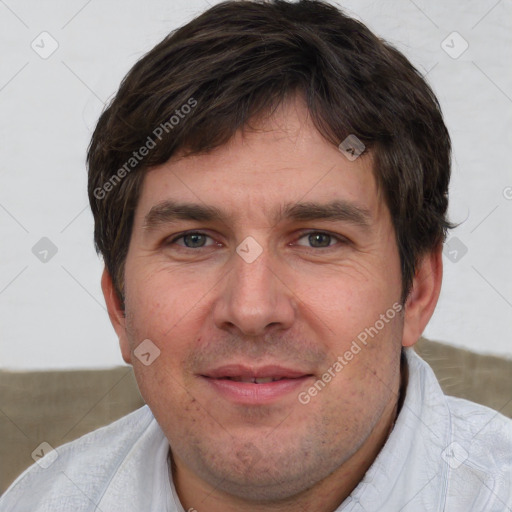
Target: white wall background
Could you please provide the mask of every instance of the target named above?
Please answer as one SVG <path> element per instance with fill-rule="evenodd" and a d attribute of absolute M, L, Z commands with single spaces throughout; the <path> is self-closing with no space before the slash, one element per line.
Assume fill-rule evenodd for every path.
<path fill-rule="evenodd" d="M 0 0 L 0 368 L 16 369 L 102 367 L 124 364 L 119 353 L 117 340 L 106 313 L 100 287 L 102 264 L 93 250 L 93 225 L 86 194 L 85 150 L 104 102 L 114 94 L 120 81 L 135 61 L 169 32 L 208 7 L 206 0 L 122 0 L 25 1 Z M 512 1 L 508 0 L 414 0 L 342 0 L 339 4 L 381 36 L 398 46 L 425 75 L 439 97 L 454 144 L 454 155 L 450 213 L 451 220 L 465 222 L 454 231 L 446 253 L 444 282 L 438 308 L 424 334 L 428 337 L 480 352 L 512 356 L 512 167 L 509 159 L 512 140 Z M 57 249 L 55 256 L 49 251 L 46 262 L 39 261 L 32 248 L 45 236 Z M 30 46 L 33 40 L 39 53 L 52 50 L 52 38 L 59 44 L 55 52 L 45 60 Z M 466 43 L 451 32 L 456 31 L 470 46 L 455 59 Z M 42 243 L 35 252 L 49 248 Z M 52 36 L 38 36 L 45 30 Z"/>

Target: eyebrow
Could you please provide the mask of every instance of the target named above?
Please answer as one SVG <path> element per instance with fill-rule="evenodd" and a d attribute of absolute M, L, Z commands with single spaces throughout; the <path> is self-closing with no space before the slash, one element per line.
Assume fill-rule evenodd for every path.
<path fill-rule="evenodd" d="M 309 202 L 287 203 L 277 210 L 272 217 L 275 224 L 284 219 L 299 221 L 312 221 L 317 220 L 340 221 L 351 223 L 366 230 L 370 230 L 372 217 L 369 210 L 357 204 L 344 200 L 336 200 L 325 203 Z M 230 216 L 215 206 L 181 202 L 172 200 L 165 200 L 152 207 L 145 217 L 143 227 L 145 231 L 153 231 L 161 226 L 181 220 L 206 222 L 220 221 L 227 224 Z"/>

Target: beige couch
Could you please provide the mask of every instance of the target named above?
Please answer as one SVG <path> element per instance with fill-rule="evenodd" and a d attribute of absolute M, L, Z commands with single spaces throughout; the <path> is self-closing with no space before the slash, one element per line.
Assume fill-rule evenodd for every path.
<path fill-rule="evenodd" d="M 33 463 L 31 454 L 43 441 L 57 447 L 103 425 L 110 423 L 144 404 L 138 391 L 131 367 L 120 367 L 108 370 L 28 372 L 12 372 L 0 371 L 0 493 L 4 491 L 20 472 Z M 484 356 L 423 339 L 418 342 L 416 350 L 433 368 L 447 394 L 469 399 L 501 411 L 505 415 L 512 417 L 512 361 L 489 356 Z"/>

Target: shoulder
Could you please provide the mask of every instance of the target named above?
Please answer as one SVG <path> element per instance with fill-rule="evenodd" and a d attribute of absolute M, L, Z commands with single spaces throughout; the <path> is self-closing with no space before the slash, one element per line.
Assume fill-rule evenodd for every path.
<path fill-rule="evenodd" d="M 20 475 L 0 499 L 0 512 L 28 510 L 32 512 L 73 510 L 77 512 L 86 509 L 97 496 L 98 502 L 110 480 L 124 460 L 147 438 L 146 442 L 151 442 L 151 433 L 155 434 L 158 428 L 155 420 L 147 405 L 106 426 L 85 435 L 76 440 L 56 448 L 54 452 L 50 452 Z"/>
<path fill-rule="evenodd" d="M 512 464 L 512 459 L 510 455 L 512 447 L 512 419 L 505 416 L 496 410 L 469 400 L 447 395 L 443 392 L 433 370 L 427 362 L 413 350 L 406 351 L 408 365 L 419 378 L 414 379 L 414 383 L 418 389 L 416 392 L 429 407 L 436 410 L 441 416 L 446 417 L 453 440 L 461 443 L 475 445 L 472 450 L 476 451 L 477 447 L 483 447 L 486 452 L 497 447 L 501 448 L 507 453 L 503 454 L 507 463 Z"/>
<path fill-rule="evenodd" d="M 447 396 L 446 401 L 450 412 L 451 430 L 451 443 L 444 449 L 443 456 L 448 466 L 449 477 L 448 481 L 449 493 L 455 495 L 459 501 L 462 496 L 472 497 L 467 506 L 493 511 L 502 511 L 505 503 L 509 508 L 512 504 L 512 420 L 493 409 L 464 399 Z"/>
<path fill-rule="evenodd" d="M 446 400 L 451 419 L 453 440 L 464 445 L 469 452 L 483 464 L 512 469 L 512 419 L 505 416 L 498 411 L 482 405 L 464 399 L 448 396 Z"/>
<path fill-rule="evenodd" d="M 441 479 L 440 484 L 445 488 L 446 510 L 481 510 L 502 512 L 504 503 L 512 507 L 512 420 L 499 412 L 486 406 L 464 399 L 446 395 L 442 390 L 430 365 L 413 351 L 406 351 L 408 362 L 413 373 L 412 386 L 416 399 L 422 402 L 423 408 L 415 412 L 421 417 L 427 416 L 435 419 L 434 424 L 429 423 L 433 449 L 432 453 L 437 462 L 438 473 Z"/>

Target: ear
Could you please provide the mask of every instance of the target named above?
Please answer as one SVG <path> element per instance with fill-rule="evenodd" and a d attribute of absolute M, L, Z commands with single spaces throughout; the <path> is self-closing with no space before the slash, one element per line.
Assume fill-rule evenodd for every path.
<path fill-rule="evenodd" d="M 115 289 L 111 276 L 106 267 L 105 267 L 102 274 L 101 282 L 101 286 L 107 307 L 109 317 L 115 331 L 119 339 L 120 346 L 123 359 L 127 364 L 131 364 L 131 351 L 129 342 L 126 331 L 126 320 L 124 311 L 121 304 L 121 301 Z"/>
<path fill-rule="evenodd" d="M 421 259 L 416 270 L 411 290 L 405 305 L 405 311 L 402 344 L 405 347 L 411 346 L 415 344 L 421 336 L 433 313 L 438 300 L 441 288 L 443 271 L 442 252 L 442 243 L 434 250 L 424 255 Z"/>

